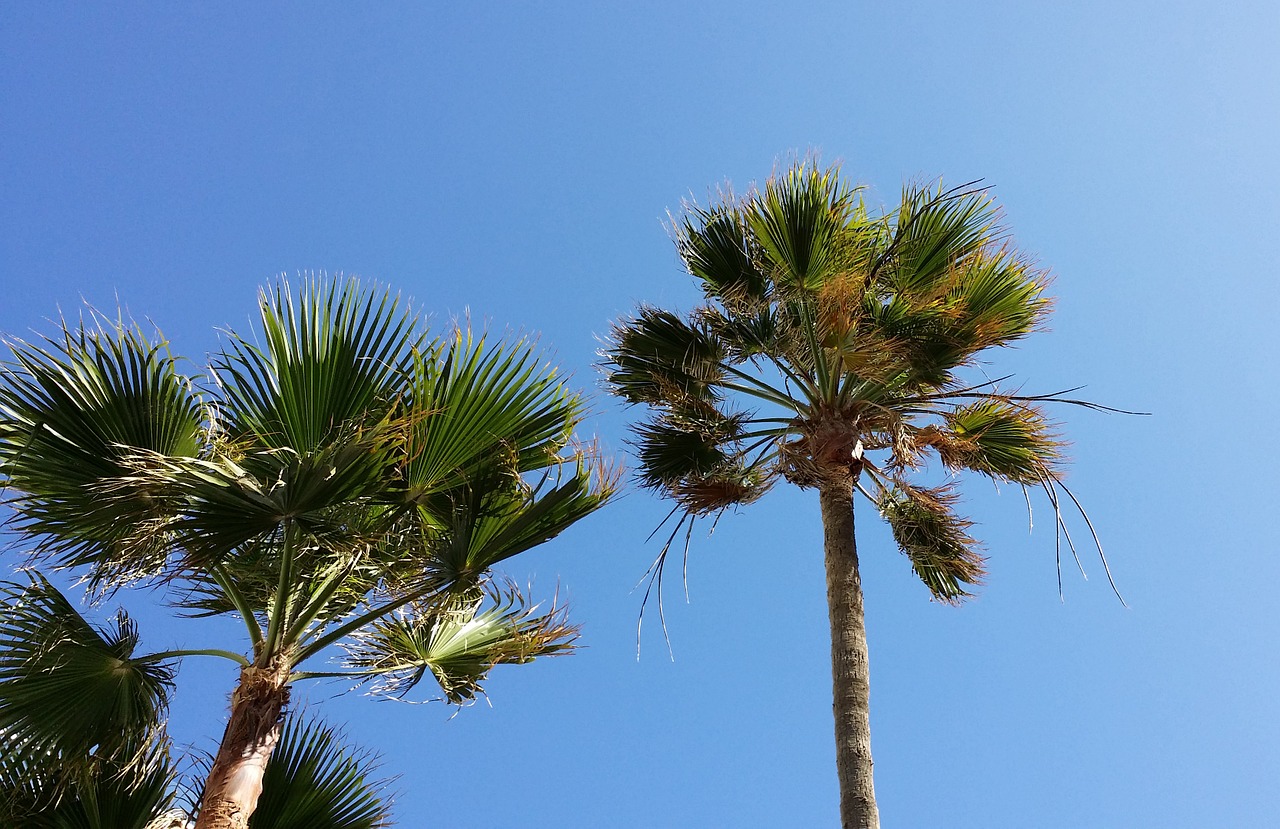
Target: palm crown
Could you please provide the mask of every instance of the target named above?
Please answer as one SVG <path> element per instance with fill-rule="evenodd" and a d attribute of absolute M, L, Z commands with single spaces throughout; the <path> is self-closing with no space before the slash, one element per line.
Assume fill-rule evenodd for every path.
<path fill-rule="evenodd" d="M 117 637 L 119 671 L 97 663 L 56 675 L 93 700 L 132 693 L 135 726 L 121 733 L 143 734 L 168 696 L 174 658 L 195 653 L 230 658 L 242 668 L 224 747 L 246 738 L 263 755 L 275 745 L 291 682 L 339 675 L 401 696 L 429 673 L 454 703 L 471 699 L 491 666 L 565 652 L 577 634 L 558 607 L 541 613 L 518 591 L 493 580 L 490 568 L 549 539 L 607 501 L 615 477 L 572 439 L 583 405 L 525 340 L 495 340 L 463 330 L 432 340 L 393 295 L 356 284 L 311 282 L 296 296 L 285 282 L 262 294 L 259 341 L 229 332 L 205 379 L 187 377 L 165 345 L 137 326 L 96 316 L 41 343 L 14 341 L 0 381 L 0 467 L 17 531 L 29 544 L 34 562 L 80 571 L 99 592 L 137 581 L 164 584 L 174 605 L 190 613 L 237 615 L 249 638 L 246 652 L 212 649 L 134 656 L 135 637 Z M 23 704 L 39 702 L 39 660 L 13 658 L 0 682 L 0 726 L 36 751 L 86 759 L 94 745 Z M 8 627 L 5 642 L 39 655 L 38 631 Z M 235 757 L 215 757 L 205 804 L 224 795 L 215 783 Z M 49 585 L 10 586 L 11 604 L 20 604 Z M 240 724 L 236 708 L 262 709 Z M 309 665 L 333 656 L 339 665 Z"/>
<path fill-rule="evenodd" d="M 1029 396 L 999 390 L 999 381 L 971 383 L 964 378 L 989 348 L 1009 345 L 1037 329 L 1049 308 L 1046 274 L 1008 245 L 989 194 L 975 188 L 907 187 L 895 212 L 872 216 L 856 189 L 841 182 L 837 171 L 805 163 L 773 176 L 760 191 L 707 208 L 692 207 L 676 228 L 676 243 L 687 269 L 699 280 L 707 302 L 684 315 L 647 306 L 618 326 L 604 354 L 608 381 L 614 392 L 651 410 L 635 431 L 641 483 L 671 498 L 688 519 L 756 500 L 780 478 L 803 487 L 821 487 L 824 480 L 853 472 L 857 487 L 888 521 L 899 546 L 935 599 L 960 602 L 984 574 L 983 556 L 956 511 L 953 484 L 925 487 L 911 480 L 932 455 L 946 467 L 1045 490 L 1056 510 L 1062 485 L 1058 437 L 1039 405 L 1049 401 L 1081 403 L 1058 395 Z"/>

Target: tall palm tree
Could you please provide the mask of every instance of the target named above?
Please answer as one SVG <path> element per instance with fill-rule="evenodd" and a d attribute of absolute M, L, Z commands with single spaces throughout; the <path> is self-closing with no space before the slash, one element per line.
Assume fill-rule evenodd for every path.
<path fill-rule="evenodd" d="M 132 323 L 93 315 L 41 342 L 10 341 L 12 357 L 0 370 L 0 473 L 17 531 L 28 544 L 34 564 L 73 570 L 98 594 L 138 582 L 165 586 L 171 603 L 186 614 L 238 616 L 247 636 L 245 647 L 180 650 L 132 658 L 136 634 L 126 619 L 112 637 L 116 661 L 62 664 L 42 675 L 47 645 L 32 631 L 31 658 L 12 660 L 0 686 L 0 726 L 67 763 L 92 764 L 100 755 L 145 757 L 149 730 L 172 685 L 173 661 L 184 656 L 221 656 L 239 667 L 226 730 L 203 787 L 197 829 L 249 826 L 295 682 L 336 676 L 400 696 L 429 673 L 453 703 L 472 699 L 491 666 L 566 652 L 577 634 L 560 607 L 541 612 L 519 592 L 492 577 L 490 568 L 551 538 L 605 503 L 616 478 L 572 438 L 583 402 L 523 340 L 492 341 L 464 330 L 434 340 L 392 294 L 349 282 L 310 281 L 295 294 L 284 281 L 260 296 L 261 331 L 252 339 L 229 331 L 205 378 L 187 377 L 165 344 Z M 81 739 L 62 746 L 52 711 L 37 700 L 41 681 L 69 690 L 102 682 L 121 685 L 118 708 L 84 713 L 100 734 L 113 715 L 135 742 L 119 747 Z"/>
<path fill-rule="evenodd" d="M 956 505 L 954 484 L 929 487 L 913 480 L 934 459 L 948 471 L 967 471 L 1046 492 L 1063 531 L 1060 475 L 1061 442 L 1040 407 L 1049 401 L 1073 402 L 1060 395 L 1027 396 L 971 375 L 980 358 L 1033 332 L 1049 310 L 1045 275 L 1011 247 L 989 195 L 977 188 L 906 187 L 897 210 L 875 215 L 837 171 L 805 160 L 775 174 L 759 190 L 703 208 L 693 206 L 675 228 L 679 255 L 702 289 L 706 302 L 685 315 L 647 306 L 618 324 L 602 356 L 610 389 L 630 403 L 648 406 L 647 417 L 635 427 L 640 483 L 672 500 L 680 520 L 655 564 L 658 579 L 674 538 L 697 519 L 757 500 L 778 480 L 817 490 L 823 524 L 841 816 L 845 828 L 879 826 L 870 750 L 868 656 L 854 526 L 854 497 L 860 493 L 889 522 L 898 545 L 935 600 L 959 604 L 984 574 L 984 559 Z"/>

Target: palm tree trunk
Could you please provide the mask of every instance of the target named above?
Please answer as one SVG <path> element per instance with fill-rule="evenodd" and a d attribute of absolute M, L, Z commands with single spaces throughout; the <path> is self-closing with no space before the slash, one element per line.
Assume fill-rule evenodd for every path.
<path fill-rule="evenodd" d="M 232 697 L 231 712 L 225 733 L 206 782 L 195 829 L 245 829 L 261 794 L 263 777 L 267 762 L 280 737 L 282 720 L 289 697 L 288 669 L 251 667 L 243 668 L 239 684 Z"/>
<path fill-rule="evenodd" d="M 819 492 L 824 534 L 824 552 L 832 654 L 833 700 L 841 821 L 844 829 L 878 829 L 880 822 L 874 793 L 869 716 L 869 667 L 863 600 L 854 532 L 852 479 L 824 484 Z"/>

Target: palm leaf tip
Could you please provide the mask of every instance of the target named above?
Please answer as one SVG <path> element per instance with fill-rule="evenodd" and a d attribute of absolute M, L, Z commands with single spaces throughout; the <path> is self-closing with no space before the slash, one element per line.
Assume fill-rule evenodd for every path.
<path fill-rule="evenodd" d="M 966 532 L 973 523 L 958 516 L 953 507 L 959 496 L 949 487 L 921 488 L 901 485 L 885 490 L 878 503 L 879 510 L 888 522 L 898 545 L 911 562 L 913 570 L 929 589 L 936 600 L 955 605 L 971 595 L 965 588 L 980 583 L 985 575 L 985 558 L 977 551 L 977 542 Z"/>
<path fill-rule="evenodd" d="M 704 209 L 689 205 L 686 215 L 676 227 L 675 237 L 678 251 L 690 274 L 702 281 L 708 294 L 717 298 L 730 307 L 745 309 L 767 301 L 769 286 L 768 277 L 759 270 L 747 229 L 739 212 L 727 207 Z"/>

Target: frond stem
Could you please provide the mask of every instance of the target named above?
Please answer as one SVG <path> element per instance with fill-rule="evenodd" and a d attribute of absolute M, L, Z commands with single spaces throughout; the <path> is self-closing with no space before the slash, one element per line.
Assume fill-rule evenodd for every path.
<path fill-rule="evenodd" d="M 244 667 L 248 667 L 253 663 L 243 655 L 235 652 L 219 649 L 176 649 L 157 653 L 138 658 L 134 661 L 144 664 L 148 664 L 165 660 L 190 656 L 205 656 L 218 657 L 230 660 Z"/>
<path fill-rule="evenodd" d="M 210 566 L 208 572 L 222 590 L 225 596 L 232 602 L 246 627 L 254 654 L 260 652 L 263 641 L 263 632 L 260 625 L 247 600 L 220 566 Z"/>
<path fill-rule="evenodd" d="M 293 569 L 294 548 L 296 541 L 296 526 L 291 517 L 284 520 L 284 538 L 281 547 L 281 555 L 279 575 L 276 592 L 268 622 L 268 628 L 261 653 L 256 658 L 261 667 L 265 667 L 280 647 L 281 634 L 287 624 L 292 598 L 292 591 L 294 578 Z"/>

